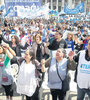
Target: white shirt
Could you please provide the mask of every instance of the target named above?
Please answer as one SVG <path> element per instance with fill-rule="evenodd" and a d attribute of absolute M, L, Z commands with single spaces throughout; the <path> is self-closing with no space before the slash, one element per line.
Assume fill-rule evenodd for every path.
<path fill-rule="evenodd" d="M 20 68 L 17 80 L 17 93 L 22 94 L 29 96 L 32 96 L 33 95 L 35 91 L 37 86 L 36 82 L 35 71 L 35 64 L 34 66 L 31 62 L 28 64 L 26 64 L 25 61 L 23 61 L 20 67 Z"/>

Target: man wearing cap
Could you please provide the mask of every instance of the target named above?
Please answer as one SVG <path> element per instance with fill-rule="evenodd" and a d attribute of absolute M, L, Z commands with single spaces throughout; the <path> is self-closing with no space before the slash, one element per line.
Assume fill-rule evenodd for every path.
<path fill-rule="evenodd" d="M 57 50 L 59 48 L 67 48 L 67 44 L 65 40 L 63 39 L 62 38 L 63 35 L 62 34 L 60 31 L 57 31 L 55 34 L 55 38 L 52 42 L 52 43 L 47 42 L 46 45 L 46 47 L 47 45 L 49 49 L 52 50 Z"/>

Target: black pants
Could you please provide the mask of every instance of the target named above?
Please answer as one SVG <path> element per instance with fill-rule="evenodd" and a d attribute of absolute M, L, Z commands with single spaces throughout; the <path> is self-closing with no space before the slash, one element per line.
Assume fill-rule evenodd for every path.
<path fill-rule="evenodd" d="M 30 96 L 26 96 L 26 100 L 39 100 L 39 89 L 41 89 L 37 86 L 35 93 L 34 92 L 33 96 L 29 97 Z"/>
<path fill-rule="evenodd" d="M 39 83 L 39 87 L 38 85 L 34 94 L 32 95 L 34 96 L 28 97 L 30 96 L 26 96 L 26 100 L 40 100 L 39 95 L 39 91 L 41 87 L 43 81 L 40 81 Z M 42 79 L 44 77 L 44 73 L 43 72 Z M 42 92 L 41 90 L 40 92 Z"/>
<path fill-rule="evenodd" d="M 13 96 L 13 92 L 12 85 L 2 85 L 5 90 L 6 96 L 11 96 L 12 97 Z"/>
<path fill-rule="evenodd" d="M 58 97 L 60 99 L 58 100 L 63 100 L 66 94 L 66 92 L 61 91 L 63 90 L 57 89 L 51 89 L 52 100 L 57 100 Z"/>

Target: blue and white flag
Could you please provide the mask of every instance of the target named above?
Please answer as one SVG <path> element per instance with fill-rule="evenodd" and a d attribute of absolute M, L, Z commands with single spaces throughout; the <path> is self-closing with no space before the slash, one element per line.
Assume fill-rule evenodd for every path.
<path fill-rule="evenodd" d="M 66 2 L 65 3 L 64 12 L 67 14 L 74 14 L 83 13 L 84 11 L 84 2 L 83 2 L 79 4 L 73 9 L 69 9 Z"/>
<path fill-rule="evenodd" d="M 3 16 L 5 17 L 9 14 L 13 12 L 13 7 L 10 7 L 7 11 L 5 15 Z"/>
<path fill-rule="evenodd" d="M 41 7 L 41 0 L 3 0 L 5 1 L 5 5 L 6 11 L 7 12 L 10 7 L 13 7 L 13 9 L 12 13 L 9 14 L 10 17 L 18 16 L 17 15 L 18 8 L 23 8 L 27 9 L 25 8 L 33 10 L 34 9 L 39 9 L 37 8 Z"/>
<path fill-rule="evenodd" d="M 31 10 L 31 9 L 19 7 L 17 13 L 20 18 L 27 18 L 32 19 L 36 18 L 45 17 L 48 15 L 49 11 L 49 3 L 46 4 L 41 7 L 37 9 Z"/>

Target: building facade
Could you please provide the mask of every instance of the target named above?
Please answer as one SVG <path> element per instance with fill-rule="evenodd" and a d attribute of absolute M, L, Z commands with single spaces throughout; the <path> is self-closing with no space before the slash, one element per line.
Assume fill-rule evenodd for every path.
<path fill-rule="evenodd" d="M 56 10 L 60 12 L 60 11 L 64 9 L 64 5 L 66 1 L 67 3 L 69 8 L 71 9 L 75 7 L 79 2 L 83 2 L 84 1 L 85 5 L 85 10 L 86 12 L 90 12 L 90 0 L 45 0 L 41 0 L 43 6 L 45 3 L 49 3 L 49 8 L 52 10 Z M 4 0 L 0 0 L 0 4 L 4 4 Z"/>
<path fill-rule="evenodd" d="M 90 0 L 40 0 L 42 1 L 42 5 L 44 5 L 44 4 L 49 2 L 49 8 L 52 10 L 56 10 L 60 12 L 60 11 L 64 9 L 64 5 L 66 1 L 67 3 L 69 8 L 72 9 L 79 3 L 84 1 L 85 6 L 84 4 L 85 8 L 86 13 L 87 12 L 90 12 Z"/>

